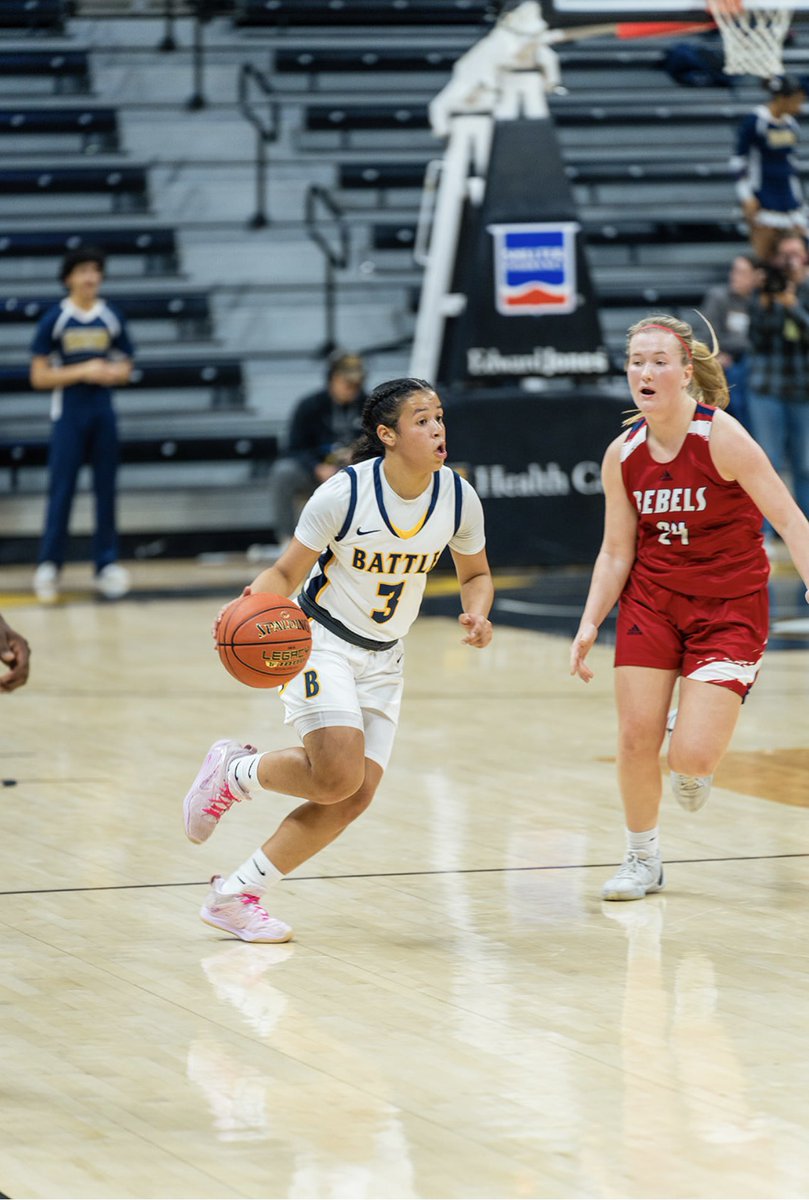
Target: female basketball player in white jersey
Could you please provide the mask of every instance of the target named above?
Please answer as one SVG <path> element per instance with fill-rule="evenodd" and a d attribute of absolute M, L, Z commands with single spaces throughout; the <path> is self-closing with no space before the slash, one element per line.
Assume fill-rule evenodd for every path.
<path fill-rule="evenodd" d="M 273 566 L 260 573 L 248 590 L 294 597 L 305 579 L 298 601 L 312 619 L 313 649 L 305 671 L 280 690 L 287 718 L 304 745 L 264 754 L 225 738 L 212 746 L 184 802 L 186 833 L 195 844 L 206 840 L 232 804 L 271 791 L 304 799 L 264 844 L 227 878 L 216 876 L 201 912 L 202 919 L 248 942 L 287 941 L 293 932 L 287 924 L 268 916 L 258 900 L 266 889 L 331 842 L 368 807 L 380 782 L 392 751 L 402 695 L 403 638 L 419 611 L 428 573 L 449 545 L 460 585 L 464 642 L 478 648 L 488 645 L 493 635 L 488 617 L 494 591 L 486 556 L 482 506 L 471 486 L 443 465 L 447 455 L 442 403 L 428 382 L 400 378 L 378 386 L 367 398 L 363 414 L 363 434 L 354 457 L 356 462 L 319 487 L 304 508 L 290 546 Z"/>
<path fill-rule="evenodd" d="M 606 503 L 605 530 L 580 626 L 571 651 L 571 673 L 588 682 L 593 674 L 585 660 L 603 620 L 619 600 L 615 661 L 615 684 L 619 723 L 618 772 L 626 819 L 627 857 L 616 875 L 605 884 L 601 895 L 608 900 L 635 900 L 664 887 L 657 826 L 662 787 L 659 759 L 675 682 L 680 678 L 679 705 L 668 751 L 673 793 L 683 808 L 696 812 L 707 800 L 714 771 L 729 744 L 743 700 L 757 676 L 768 633 L 767 582 L 769 571 L 761 530 L 763 513 L 783 538 L 801 577 L 809 589 L 809 524 L 760 447 L 734 418 L 721 411 L 728 403 L 728 389 L 714 350 L 695 339 L 690 325 L 669 316 L 652 316 L 630 327 L 627 340 L 627 377 L 636 410 L 629 428 L 607 447 L 602 470 Z"/>

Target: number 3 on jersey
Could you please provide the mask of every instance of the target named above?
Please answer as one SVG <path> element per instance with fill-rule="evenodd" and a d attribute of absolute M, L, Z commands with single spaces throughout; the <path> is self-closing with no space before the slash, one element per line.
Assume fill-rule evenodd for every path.
<path fill-rule="evenodd" d="M 377 593 L 379 598 L 385 601 L 385 608 L 371 611 L 370 616 L 377 624 L 382 624 L 391 619 L 394 614 L 405 585 L 404 581 L 397 584 L 389 584 L 379 583 Z"/>
<path fill-rule="evenodd" d="M 659 521 L 656 526 L 660 530 L 659 539 L 660 543 L 667 546 L 672 544 L 672 538 L 681 538 L 681 544 L 685 546 L 689 544 L 689 539 L 688 528 L 685 522 L 675 522 Z"/>

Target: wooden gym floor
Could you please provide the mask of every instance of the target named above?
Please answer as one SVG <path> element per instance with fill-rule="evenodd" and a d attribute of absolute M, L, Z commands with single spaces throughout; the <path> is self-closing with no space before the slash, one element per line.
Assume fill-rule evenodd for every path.
<path fill-rule="evenodd" d="M 196 917 L 210 873 L 234 868 L 270 831 L 289 805 L 273 796 L 231 812 L 208 844 L 194 848 L 183 836 L 180 803 L 211 740 L 228 733 L 271 749 L 288 743 L 276 696 L 244 689 L 222 671 L 207 640 L 213 613 L 254 573 L 242 561 L 217 565 L 135 563 L 136 593 L 117 605 L 94 602 L 86 593 L 86 568 L 70 568 L 68 599 L 53 609 L 37 607 L 26 590 L 30 571 L 0 571 L 0 607 L 35 648 L 30 684 L 0 701 L 3 842 L 0 886 L 3 1132 L 0 1142 L 0 1192 L 11 1197 L 809 1197 L 809 955 L 806 932 L 809 891 L 809 649 L 788 571 L 782 573 L 791 640 L 770 651 L 706 810 L 690 817 L 666 797 L 662 822 L 668 882 L 665 892 L 634 904 L 601 904 L 599 886 L 622 856 L 622 824 L 614 775 L 615 726 L 609 646 L 594 650 L 597 678 L 588 688 L 567 676 L 567 638 L 505 623 L 543 605 L 572 621 L 583 579 L 563 572 L 503 581 L 495 642 L 487 653 L 469 651 L 448 616 L 424 616 L 409 637 L 406 699 L 394 759 L 374 806 L 340 841 L 279 886 L 267 907 L 296 926 L 295 942 L 279 947 L 246 945 L 221 936 Z"/>

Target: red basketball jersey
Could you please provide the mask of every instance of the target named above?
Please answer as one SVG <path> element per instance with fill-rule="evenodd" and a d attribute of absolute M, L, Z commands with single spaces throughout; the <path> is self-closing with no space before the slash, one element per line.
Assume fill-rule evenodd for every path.
<path fill-rule="evenodd" d="M 769 562 L 763 547 L 762 514 L 739 484 L 721 479 L 711 459 L 710 440 L 715 408 L 698 405 L 679 453 L 670 463 L 658 463 L 651 457 L 647 442 L 648 428 L 644 418 L 629 428 L 621 450 L 621 470 L 628 497 L 639 513 L 637 550 L 633 573 L 669 590 L 689 596 L 728 597 L 746 595 L 765 585 L 769 575 Z"/>

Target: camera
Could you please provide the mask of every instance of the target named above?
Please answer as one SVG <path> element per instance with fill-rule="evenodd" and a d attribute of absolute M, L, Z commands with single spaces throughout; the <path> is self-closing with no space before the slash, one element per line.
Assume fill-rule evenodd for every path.
<path fill-rule="evenodd" d="M 766 293 L 772 295 L 782 294 L 787 288 L 789 283 L 789 275 L 782 267 L 771 264 L 767 264 L 764 268 L 764 277 L 762 290 Z"/>

